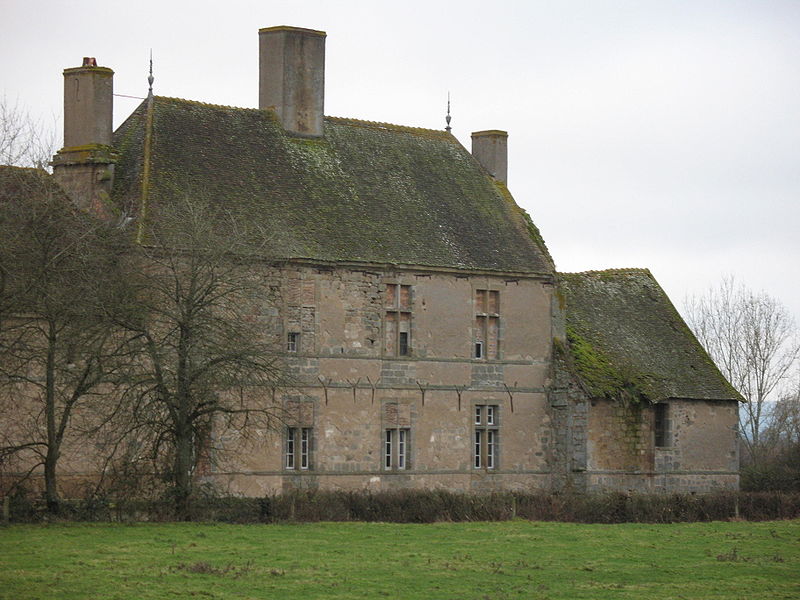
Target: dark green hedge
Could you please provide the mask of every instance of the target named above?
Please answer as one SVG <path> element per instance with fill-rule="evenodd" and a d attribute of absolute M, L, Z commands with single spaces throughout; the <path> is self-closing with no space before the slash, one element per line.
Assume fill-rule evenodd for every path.
<path fill-rule="evenodd" d="M 800 518 L 800 494 L 773 492 L 725 492 L 690 495 L 685 494 L 657 495 L 610 493 L 606 494 L 495 493 L 491 494 L 473 494 L 442 491 L 409 490 L 377 493 L 353 492 L 296 492 L 260 498 L 221 497 L 197 499 L 191 505 L 190 520 L 238 523 L 262 523 L 340 521 L 373 521 L 407 523 L 427 523 L 445 521 L 498 521 L 519 518 L 531 520 L 591 523 L 612 523 L 635 522 L 658 523 L 743 519 L 755 521 Z M 62 502 L 57 516 L 47 514 L 42 502 L 20 496 L 10 499 L 10 522 L 35 522 L 47 520 L 83 521 L 171 521 L 174 517 L 172 506 L 163 500 L 119 500 L 97 499 Z"/>

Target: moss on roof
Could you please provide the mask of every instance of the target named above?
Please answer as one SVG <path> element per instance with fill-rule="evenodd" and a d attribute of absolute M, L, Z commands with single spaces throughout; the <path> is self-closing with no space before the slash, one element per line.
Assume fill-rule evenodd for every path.
<path fill-rule="evenodd" d="M 593 397 L 626 398 L 656 402 L 669 398 L 739 400 L 740 396 L 724 378 L 678 313 L 648 269 L 619 269 L 614 270 L 558 274 L 558 282 L 564 305 L 571 363 L 575 373 Z"/>
<path fill-rule="evenodd" d="M 62 190 L 55 182 L 51 174 L 41 169 L 26 167 L 20 167 L 8 165 L 0 165 L 0 193 L 4 199 L 17 199 L 22 193 L 27 192 L 32 188 L 44 187 L 66 198 Z"/>
<path fill-rule="evenodd" d="M 23 205 L 41 204 L 48 202 L 54 202 L 63 207 L 66 212 L 76 214 L 80 212 L 71 201 L 52 175 L 43 169 L 0 165 L 0 202 L 11 202 Z"/>
<path fill-rule="evenodd" d="M 302 258 L 332 261 L 356 261 L 553 274 L 553 263 L 536 229 L 502 186 L 498 187 L 454 137 L 444 132 L 340 118 L 326 118 L 324 138 L 311 139 L 287 136 L 272 111 L 216 106 L 183 100 L 159 97 L 155 99 L 148 205 L 154 209 L 181 195 L 200 194 L 259 220 L 273 241 L 273 251 L 282 258 Z M 141 105 L 116 132 L 114 142 L 121 155 L 116 170 L 114 200 L 131 215 L 139 213 L 146 104 Z"/>

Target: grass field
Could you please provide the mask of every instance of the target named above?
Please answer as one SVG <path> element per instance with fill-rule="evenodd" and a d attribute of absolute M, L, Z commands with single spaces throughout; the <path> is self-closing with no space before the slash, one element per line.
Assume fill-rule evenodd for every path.
<path fill-rule="evenodd" d="M 445 523 L 429 525 L 407 525 L 372 523 L 338 523 L 270 525 L 182 524 L 81 524 L 0 527 L 0 597 L 4 600 L 60 599 L 147 599 L 188 598 L 238 599 L 391 598 L 438 600 L 529 598 L 755 599 L 800 598 L 800 521 L 764 522 L 727 522 L 657 525 L 637 524 L 597 525 L 515 521 L 495 523 Z"/>

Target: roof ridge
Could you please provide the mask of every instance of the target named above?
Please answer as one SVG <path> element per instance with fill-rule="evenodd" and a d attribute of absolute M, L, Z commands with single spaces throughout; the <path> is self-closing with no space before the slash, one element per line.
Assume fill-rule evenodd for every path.
<path fill-rule="evenodd" d="M 403 132 L 423 134 L 436 134 L 444 139 L 457 139 L 451 134 L 443 130 L 409 126 L 385 122 L 367 120 L 348 117 L 325 116 L 325 120 L 350 125 L 372 128 L 402 131 Z"/>
<path fill-rule="evenodd" d="M 399 124 L 361 119 L 350 117 L 340 117 L 325 115 L 324 120 L 347 125 L 379 129 L 383 129 L 422 135 L 433 135 L 441 139 L 449 141 L 457 141 L 453 135 L 443 130 L 403 125 Z M 274 113 L 274 109 L 265 109 L 219 104 L 177 97 L 163 96 L 155 96 L 156 100 L 176 102 L 210 108 L 229 109 L 245 111 L 267 111 Z"/>
<path fill-rule="evenodd" d="M 157 100 L 175 101 L 195 105 L 213 108 L 217 108 L 232 109 L 248 111 L 254 111 L 265 110 L 251 107 L 245 107 L 212 103 L 182 98 L 158 95 L 153 97 Z"/>
<path fill-rule="evenodd" d="M 12 165 L 0 164 L 0 169 L 4 169 L 20 171 L 26 171 L 30 172 L 41 173 L 51 175 L 48 171 L 38 167 L 25 167 L 16 165 Z"/>
<path fill-rule="evenodd" d="M 652 273 L 649 268 L 639 267 L 630 267 L 626 268 L 613 268 L 597 270 L 592 270 L 565 272 L 559 271 L 556 275 L 598 275 L 621 274 L 645 274 L 652 277 Z"/>

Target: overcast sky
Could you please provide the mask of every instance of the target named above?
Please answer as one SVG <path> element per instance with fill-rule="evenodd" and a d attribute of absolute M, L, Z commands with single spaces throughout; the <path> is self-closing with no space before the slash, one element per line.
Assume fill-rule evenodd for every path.
<path fill-rule="evenodd" d="M 0 94 L 49 122 L 62 117 L 62 68 L 80 66 L 82 56 L 96 56 L 98 64 L 115 69 L 115 93 L 145 96 L 148 55 L 153 48 L 156 94 L 243 107 L 257 106 L 258 28 L 288 24 L 327 31 L 326 114 L 443 129 L 448 91 L 452 99 L 453 132 L 468 149 L 472 130 L 501 129 L 509 131 L 509 186 L 518 203 L 528 210 L 544 235 L 559 270 L 572 271 L 618 267 L 649 267 L 680 309 L 686 294 L 701 293 L 727 275 L 779 299 L 800 319 L 800 19 L 800 1 L 620 1 L 467 1 L 227 1 L 221 2 L 0 0 Z M 115 99 L 115 127 L 140 101 L 120 97 Z"/>

